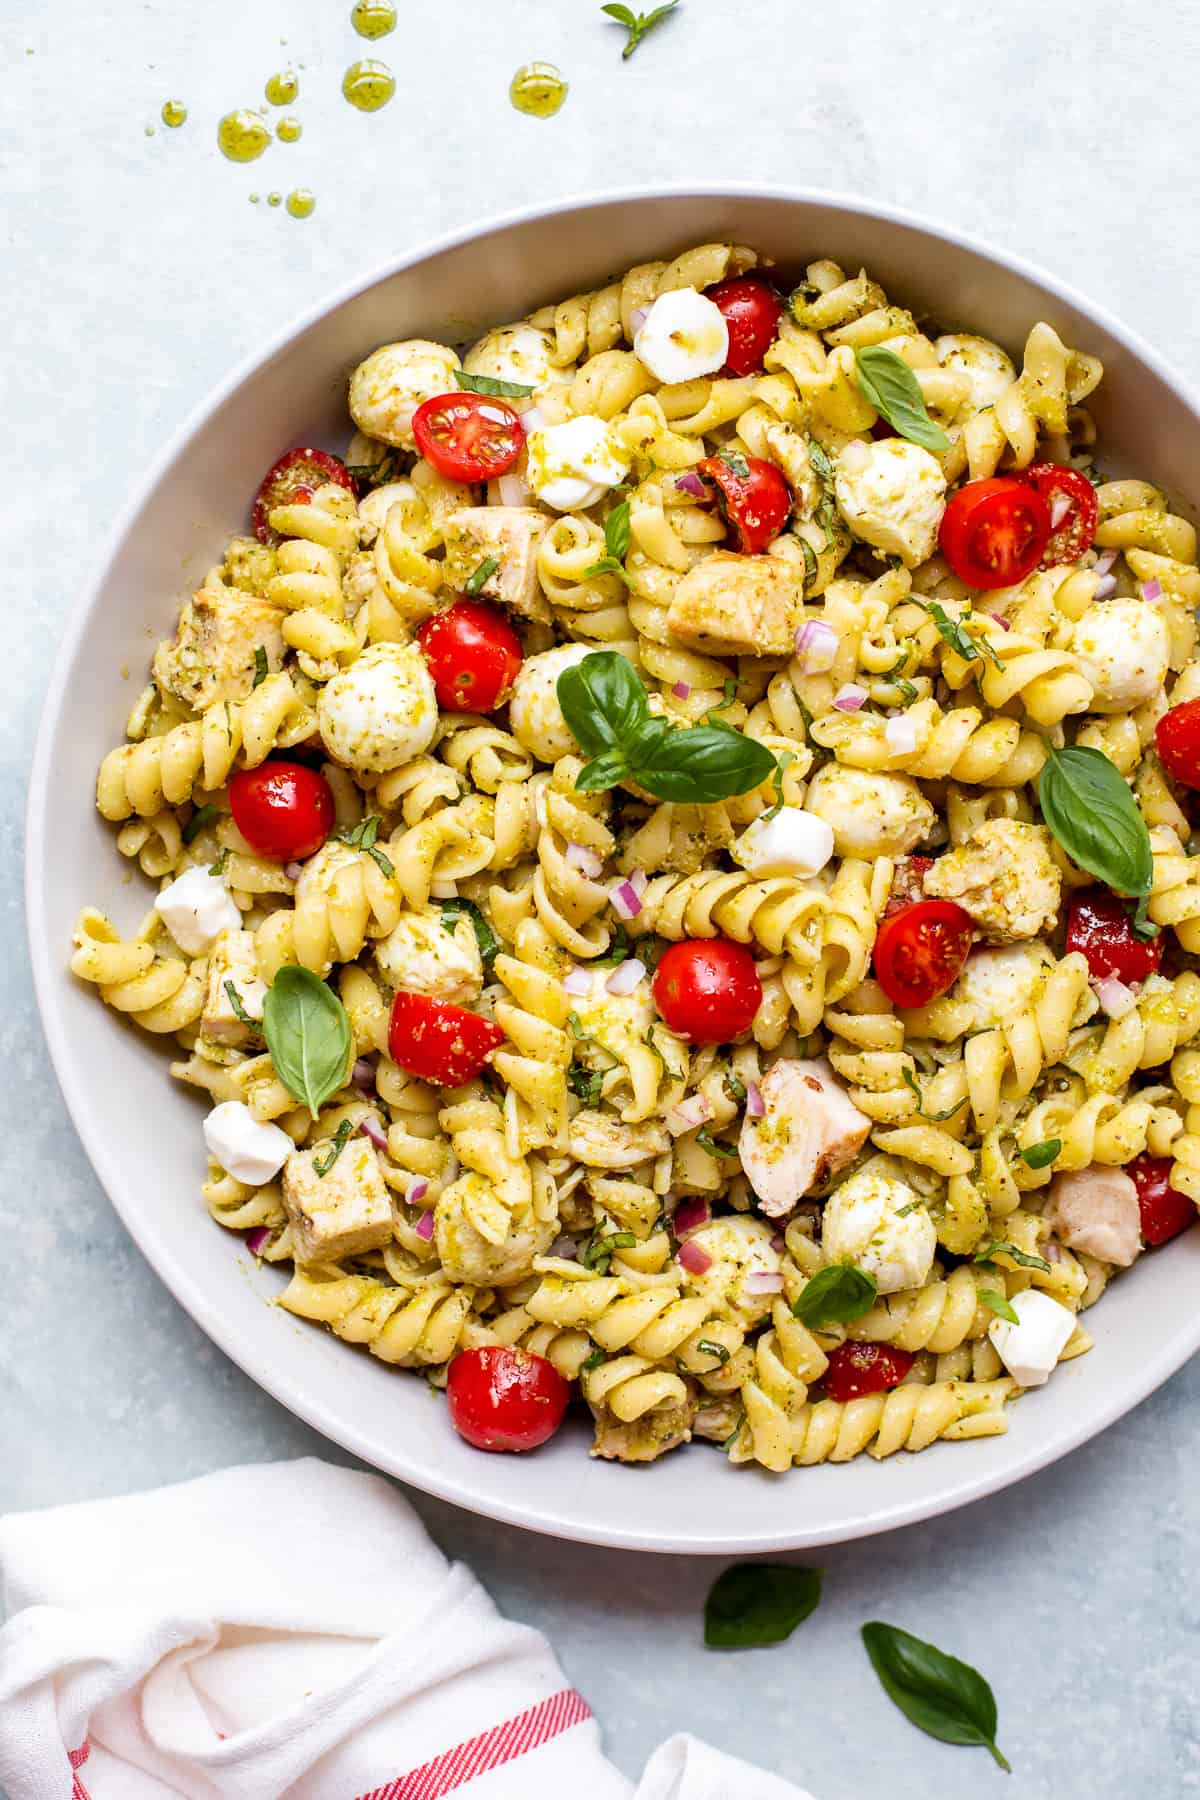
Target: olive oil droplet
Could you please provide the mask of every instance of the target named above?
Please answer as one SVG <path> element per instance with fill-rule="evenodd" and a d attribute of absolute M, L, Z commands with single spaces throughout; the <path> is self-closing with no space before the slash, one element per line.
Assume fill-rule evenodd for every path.
<path fill-rule="evenodd" d="M 293 191 L 287 196 L 286 209 L 290 216 L 297 219 L 307 218 L 313 213 L 316 204 L 315 197 L 309 189 L 298 189 Z"/>
<path fill-rule="evenodd" d="M 273 191 L 268 194 L 268 205 L 272 207 L 278 207 L 282 201 L 282 194 L 277 191 Z"/>
<path fill-rule="evenodd" d="M 156 134 L 154 125 L 146 125 L 144 128 L 144 135 L 147 137 L 152 137 Z"/>
<path fill-rule="evenodd" d="M 552 117 L 561 107 L 568 93 L 568 85 L 555 65 L 542 61 L 535 61 L 522 66 L 513 77 L 509 91 L 512 104 L 521 113 L 540 118 Z"/>
<path fill-rule="evenodd" d="M 276 135 L 279 140 L 288 143 L 297 142 L 301 136 L 303 128 L 300 120 L 289 115 L 279 120 L 276 129 Z"/>
<path fill-rule="evenodd" d="M 292 104 L 299 95 L 300 87 L 298 78 L 293 70 L 272 74 L 265 86 L 265 97 L 271 105 L 280 107 Z"/>
<path fill-rule="evenodd" d="M 373 40 L 388 35 L 395 27 L 397 20 L 396 7 L 388 0 L 357 0 L 351 11 L 351 22 L 356 32 L 362 37 Z"/>
<path fill-rule="evenodd" d="M 396 83 L 392 72 L 381 62 L 370 60 L 362 60 L 350 65 L 343 78 L 342 91 L 345 99 L 359 111 L 374 112 L 388 103 L 394 95 Z"/>
<path fill-rule="evenodd" d="M 255 160 L 266 150 L 271 141 L 271 134 L 265 122 L 259 114 L 247 109 L 238 109 L 224 116 L 218 126 L 217 140 L 219 148 L 228 159 L 241 163 Z"/>
<path fill-rule="evenodd" d="M 175 100 L 167 100 L 163 105 L 161 111 L 161 117 L 163 124 L 172 129 L 178 128 L 183 125 L 188 116 L 187 108 L 182 102 Z"/>

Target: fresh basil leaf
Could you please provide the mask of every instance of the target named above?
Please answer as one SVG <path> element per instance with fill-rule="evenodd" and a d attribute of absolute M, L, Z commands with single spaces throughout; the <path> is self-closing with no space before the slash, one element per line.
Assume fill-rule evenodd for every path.
<path fill-rule="evenodd" d="M 255 650 L 255 673 L 252 683 L 252 691 L 257 689 L 265 680 L 269 672 L 269 665 L 266 647 L 260 644 Z"/>
<path fill-rule="evenodd" d="M 224 988 L 231 1008 L 238 1021 L 253 1031 L 258 1030 L 258 1023 L 248 1015 L 237 987 L 233 980 L 227 979 L 224 983 Z"/>
<path fill-rule="evenodd" d="M 606 554 L 619 562 L 623 561 L 628 552 L 631 540 L 631 501 L 627 498 L 610 512 L 605 523 Z"/>
<path fill-rule="evenodd" d="M 792 1306 L 793 1315 L 813 1329 L 833 1323 L 847 1323 L 867 1312 L 874 1303 L 877 1293 L 877 1283 L 866 1271 L 849 1264 L 837 1264 L 818 1271 L 807 1284 Z"/>
<path fill-rule="evenodd" d="M 318 1177 L 323 1178 L 329 1174 L 345 1146 L 354 1132 L 354 1126 L 351 1120 L 343 1119 L 339 1124 L 326 1152 L 314 1156 L 313 1167 Z"/>
<path fill-rule="evenodd" d="M 604 753 L 586 763 L 577 776 L 576 789 L 580 791 L 606 791 L 624 780 L 629 772 L 623 751 L 613 750 Z"/>
<path fill-rule="evenodd" d="M 996 1316 L 1014 1324 L 1020 1324 L 1019 1316 L 1007 1298 L 997 1290 L 983 1289 L 978 1291 L 978 1300 Z"/>
<path fill-rule="evenodd" d="M 649 716 L 646 690 L 627 658 L 616 652 L 594 652 L 562 672 L 556 683 L 557 697 L 567 723 L 582 748 L 591 758 L 620 747 Z"/>
<path fill-rule="evenodd" d="M 609 949 L 604 955 L 591 959 L 588 966 L 591 968 L 616 966 L 628 959 L 632 952 L 629 935 L 623 923 L 618 922 L 613 931 Z"/>
<path fill-rule="evenodd" d="M 347 1013 L 339 997 L 311 971 L 302 967 L 286 965 L 279 970 L 264 1000 L 263 1030 L 274 1068 L 285 1089 L 296 1099 L 306 1105 L 315 1120 L 321 1105 L 344 1084 L 352 1057 L 352 1039 Z"/>
<path fill-rule="evenodd" d="M 764 745 L 728 727 L 704 725 L 667 732 L 659 744 L 646 747 L 650 754 L 643 759 L 630 752 L 630 773 L 635 780 L 659 798 L 680 803 L 708 804 L 753 790 L 770 777 L 776 766 L 775 758 Z"/>
<path fill-rule="evenodd" d="M 1153 880 L 1153 858 L 1147 825 L 1125 780 L 1107 756 L 1091 747 L 1071 746 L 1061 750 L 1047 744 L 1048 757 L 1038 784 L 1039 803 L 1046 824 L 1071 860 L 1120 894 L 1139 901 L 1134 927 L 1149 937 L 1158 931 L 1144 916 Z"/>
<path fill-rule="evenodd" d="M 974 1260 L 977 1264 L 990 1262 L 995 1254 L 999 1253 L 1008 1255 L 1012 1261 L 1023 1267 L 1036 1269 L 1044 1273 L 1050 1273 L 1050 1264 L 1043 1258 L 1023 1251 L 1010 1242 L 994 1239 L 974 1256 Z"/>
<path fill-rule="evenodd" d="M 950 438 L 929 416 L 919 384 L 914 373 L 896 352 L 880 344 L 854 350 L 856 379 L 864 397 L 901 436 L 933 452 L 946 451 L 950 445 Z"/>
<path fill-rule="evenodd" d="M 489 556 L 478 564 L 464 583 L 464 592 L 471 597 L 478 596 L 486 583 L 501 565 L 497 556 Z"/>
<path fill-rule="evenodd" d="M 967 1102 L 968 1096 L 964 1095 L 958 1102 L 943 1111 L 931 1114 L 924 1111 L 922 1103 L 923 1095 L 912 1069 L 906 1065 L 902 1070 L 902 1076 L 906 1084 L 917 1098 L 917 1114 L 928 1121 L 940 1123 L 954 1116 Z"/>
<path fill-rule="evenodd" d="M 815 1610 L 821 1598 L 821 1571 L 817 1568 L 760 1562 L 736 1564 L 724 1570 L 709 1592 L 705 1607 L 705 1642 L 708 1647 L 723 1648 L 760 1647 L 782 1642 Z"/>
<path fill-rule="evenodd" d="M 1053 1163 L 1061 1151 L 1062 1146 L 1060 1138 L 1051 1138 L 1032 1145 L 1018 1153 L 1031 1169 L 1042 1169 Z"/>
<path fill-rule="evenodd" d="M 627 588 L 631 585 L 629 577 L 622 563 L 610 556 L 605 556 L 595 563 L 588 566 L 583 572 L 585 578 L 589 578 L 607 575 L 613 575 L 622 581 Z"/>
<path fill-rule="evenodd" d="M 527 398 L 535 392 L 535 387 L 484 376 L 470 374 L 460 369 L 455 371 L 455 379 L 458 389 L 495 397 L 514 398 Z"/>
<path fill-rule="evenodd" d="M 927 1734 L 951 1744 L 987 1746 L 999 1766 L 1010 1772 L 1010 1765 L 996 1746 L 997 1710 L 992 1688 L 977 1670 L 901 1629 L 873 1620 L 862 1628 L 863 1642 L 883 1689 L 907 1718 Z"/>
<path fill-rule="evenodd" d="M 220 810 L 216 805 L 209 803 L 198 808 L 183 829 L 181 834 L 183 843 L 190 845 L 203 830 L 221 816 Z"/>
<path fill-rule="evenodd" d="M 492 966 L 500 948 L 500 943 L 479 906 L 474 902 L 464 898 L 454 897 L 438 903 L 443 917 L 443 924 L 449 923 L 451 930 L 456 916 L 465 915 L 470 919 L 484 966 L 490 977 Z"/>

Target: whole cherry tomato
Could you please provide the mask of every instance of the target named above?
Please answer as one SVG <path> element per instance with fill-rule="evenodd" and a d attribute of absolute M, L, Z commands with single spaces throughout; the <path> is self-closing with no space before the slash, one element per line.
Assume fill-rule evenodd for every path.
<path fill-rule="evenodd" d="M 660 959 L 652 981 L 652 996 L 663 1021 L 673 1031 L 695 1043 L 717 1044 L 732 1041 L 748 1030 L 762 1001 L 762 989 L 751 952 L 740 944 L 719 938 L 682 941 L 671 946 Z"/>
<path fill-rule="evenodd" d="M 1163 947 L 1162 934 L 1151 940 L 1140 940 L 1134 933 L 1127 908 L 1117 896 L 1103 889 L 1091 889 L 1072 895 L 1069 901 L 1066 946 L 1068 952 L 1079 951 L 1087 958 L 1090 974 L 1099 979 L 1114 976 L 1123 983 L 1131 984 L 1142 981 L 1160 967 Z"/>
<path fill-rule="evenodd" d="M 389 1051 L 393 1061 L 407 1072 L 434 1085 L 453 1088 L 461 1086 L 480 1072 L 489 1054 L 503 1042 L 505 1034 L 499 1026 L 480 1015 L 453 1004 L 408 991 L 398 991 L 393 999 L 389 1028 Z"/>
<path fill-rule="evenodd" d="M 465 598 L 427 620 L 418 631 L 418 640 L 433 678 L 439 705 L 444 710 L 458 712 L 489 712 L 506 699 L 524 659 L 520 640 L 505 617 L 497 608 Z"/>
<path fill-rule="evenodd" d="M 1143 1154 L 1127 1166 L 1125 1172 L 1133 1179 L 1138 1195 L 1142 1238 L 1148 1246 L 1155 1247 L 1166 1243 L 1195 1222 L 1197 1217 L 1197 1205 L 1186 1195 L 1178 1192 L 1168 1184 L 1173 1162 L 1170 1157 L 1159 1157 Z"/>
<path fill-rule="evenodd" d="M 1047 504 L 1051 521 L 1051 534 L 1043 552 L 1042 563 L 1047 567 L 1076 561 L 1093 544 L 1099 520 L 1099 507 L 1095 488 L 1082 473 L 1072 468 L 1048 462 L 1031 464 L 1021 474 L 1021 479 L 1035 488 Z"/>
<path fill-rule="evenodd" d="M 497 1452 L 526 1452 L 546 1442 L 560 1427 L 570 1396 L 570 1385 L 547 1358 L 509 1346 L 487 1346 L 460 1352 L 450 1361 L 447 1379 L 447 1396 L 451 1420 L 459 1435 L 476 1448 Z"/>
<path fill-rule="evenodd" d="M 706 296 L 716 304 L 725 319 L 729 337 L 728 359 L 722 373 L 727 376 L 741 377 L 755 373 L 763 367 L 765 355 L 778 333 L 779 322 L 784 310 L 784 303 L 780 295 L 762 279 L 748 276 L 727 279 L 705 290 Z"/>
<path fill-rule="evenodd" d="M 913 1365 L 913 1355 L 888 1345 L 847 1340 L 830 1353 L 828 1367 L 822 1379 L 826 1394 L 834 1401 L 845 1402 L 894 1387 L 906 1377 Z"/>
<path fill-rule="evenodd" d="M 230 782 L 231 811 L 236 826 L 253 850 L 264 857 L 286 862 L 306 859 L 322 847 L 335 826 L 335 803 L 329 783 L 320 772 L 298 762 L 273 759 L 253 769 L 237 771 Z"/>
<path fill-rule="evenodd" d="M 719 506 L 734 536 L 734 547 L 739 553 L 752 554 L 761 552 L 786 526 L 792 510 L 792 496 L 786 480 L 778 468 L 761 458 L 718 455 L 700 461 L 697 472 L 717 486 Z"/>
<path fill-rule="evenodd" d="M 894 1005 L 905 1010 L 924 1006 L 952 987 L 967 959 L 972 944 L 973 922 L 969 914 L 954 902 L 937 898 L 924 898 L 882 919 L 874 947 L 875 976 Z"/>
<path fill-rule="evenodd" d="M 1192 699 L 1171 707 L 1158 721 L 1155 728 L 1155 739 L 1158 755 L 1168 774 L 1183 785 L 1200 788 L 1200 699 Z"/>
<path fill-rule="evenodd" d="M 1050 510 L 1038 491 L 1021 480 L 1002 477 L 968 482 L 952 496 L 943 515 L 939 535 L 941 550 L 955 575 L 973 589 L 992 589 L 1013 585 L 1032 573 L 1041 561 L 1051 534 Z"/>
<path fill-rule="evenodd" d="M 315 489 L 330 482 L 354 492 L 354 483 L 344 463 L 335 456 L 309 446 L 289 450 L 270 468 L 260 484 L 252 509 L 252 527 L 259 540 L 270 545 L 280 543 L 282 537 L 269 525 L 269 513 L 278 506 L 310 503 Z"/>
<path fill-rule="evenodd" d="M 917 855 L 909 855 L 897 859 L 894 865 L 892 881 L 883 915 L 884 919 L 924 898 L 923 879 L 933 864 L 934 858 Z"/>
<path fill-rule="evenodd" d="M 432 397 L 416 409 L 411 428 L 422 455 L 443 476 L 456 482 L 476 483 L 494 479 L 514 467 L 525 444 L 525 432 L 517 412 L 503 400 L 468 391 Z"/>

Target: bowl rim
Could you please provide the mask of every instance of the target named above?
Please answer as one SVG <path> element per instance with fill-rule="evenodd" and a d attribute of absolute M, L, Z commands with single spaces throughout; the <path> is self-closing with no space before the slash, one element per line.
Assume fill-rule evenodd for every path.
<path fill-rule="evenodd" d="M 37 1006 L 59 1089 L 84 1151 L 118 1217 L 159 1279 L 199 1327 L 237 1367 L 295 1416 L 365 1462 L 430 1495 L 488 1518 L 570 1541 L 656 1553 L 723 1555 L 807 1548 L 866 1537 L 935 1517 L 1014 1485 L 1080 1447 L 1145 1399 L 1200 1349 L 1200 1316 L 1125 1376 L 1104 1403 L 993 1471 L 951 1479 L 937 1494 L 883 1505 L 868 1520 L 806 1529 L 801 1516 L 786 1530 L 701 1535 L 679 1542 L 616 1523 L 591 1528 L 523 1501 L 511 1503 L 474 1494 L 470 1485 L 431 1467 L 415 1474 L 404 1466 L 403 1450 L 382 1466 L 375 1445 L 287 1376 L 286 1358 L 263 1356 L 244 1344 L 183 1259 L 146 1246 L 135 1209 L 126 1207 L 117 1151 L 90 1128 L 65 1076 L 71 1058 L 55 999 L 63 979 L 62 959 L 42 929 L 54 745 L 68 683 L 97 597 L 110 578 L 129 528 L 155 488 L 195 435 L 252 375 L 264 369 L 297 338 L 362 293 L 406 269 L 472 241 L 541 220 L 615 205 L 676 200 L 770 202 L 838 210 L 920 232 L 1027 280 L 1093 321 L 1170 388 L 1200 422 L 1200 393 L 1145 340 L 1102 305 L 1030 260 L 915 211 L 840 191 L 785 184 L 703 181 L 625 186 L 572 193 L 473 221 L 384 260 L 330 292 L 248 354 L 187 413 L 120 507 L 79 599 L 68 614 L 39 714 L 25 813 L 25 925 Z"/>

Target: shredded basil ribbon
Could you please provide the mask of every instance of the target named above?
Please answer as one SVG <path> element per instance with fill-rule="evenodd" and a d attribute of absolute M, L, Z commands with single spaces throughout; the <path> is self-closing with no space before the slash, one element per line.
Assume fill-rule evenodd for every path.
<path fill-rule="evenodd" d="M 309 969 L 288 965 L 280 969 L 264 1000 L 263 1031 L 274 1068 L 285 1088 L 296 1099 L 306 1105 L 315 1120 L 322 1104 L 345 1083 L 352 1057 L 352 1038 L 347 1013 L 339 997 Z"/>
<path fill-rule="evenodd" d="M 456 384 L 459 389 L 486 396 L 510 398 L 526 398 L 532 395 L 536 389 L 530 386 L 485 376 L 469 374 L 460 369 L 455 371 Z"/>

